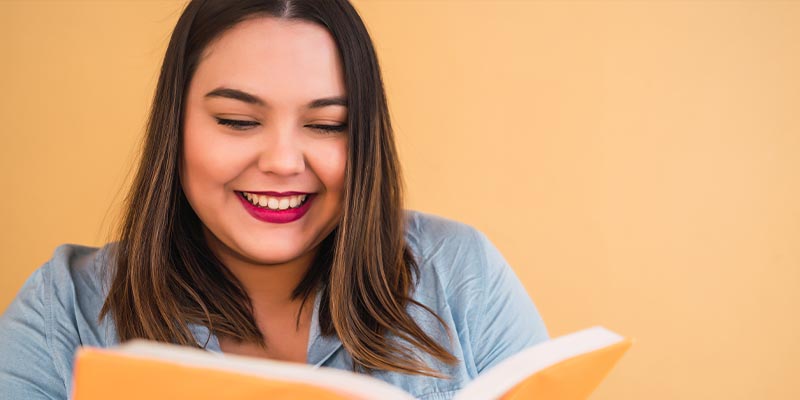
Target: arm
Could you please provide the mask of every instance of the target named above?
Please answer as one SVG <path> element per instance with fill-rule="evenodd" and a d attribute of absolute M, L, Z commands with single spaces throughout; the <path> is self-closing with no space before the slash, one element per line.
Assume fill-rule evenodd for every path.
<path fill-rule="evenodd" d="M 47 334 L 48 322 L 51 317 L 49 300 L 51 293 L 47 289 L 44 276 L 48 271 L 46 265 L 31 275 L 0 319 L 0 383 L 0 399 L 50 400 L 67 398 L 66 389 L 50 351 Z"/>
<path fill-rule="evenodd" d="M 474 352 L 476 369 L 480 373 L 523 349 L 548 339 L 547 330 L 535 306 L 517 277 L 500 253 L 484 234 L 474 229 L 476 244 L 483 256 L 482 273 L 480 311 L 470 319 L 475 333 L 472 345 Z"/>

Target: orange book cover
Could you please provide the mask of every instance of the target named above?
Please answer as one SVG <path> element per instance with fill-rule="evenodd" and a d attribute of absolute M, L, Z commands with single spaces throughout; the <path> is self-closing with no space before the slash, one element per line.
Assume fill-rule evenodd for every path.
<path fill-rule="evenodd" d="M 279 400 L 302 399 L 337 400 L 342 399 L 368 399 L 409 400 L 414 398 L 399 388 L 369 376 L 346 371 L 242 356 L 213 354 L 203 350 L 140 340 L 136 340 L 108 349 L 84 347 L 76 355 L 72 399 L 77 400 L 138 400 L 143 399 L 244 400 L 269 398 Z M 456 400 L 500 399 L 509 400 L 532 399 L 586 399 L 631 345 L 633 341 L 601 327 L 595 327 L 546 341 L 526 349 L 484 372 L 455 395 Z"/>

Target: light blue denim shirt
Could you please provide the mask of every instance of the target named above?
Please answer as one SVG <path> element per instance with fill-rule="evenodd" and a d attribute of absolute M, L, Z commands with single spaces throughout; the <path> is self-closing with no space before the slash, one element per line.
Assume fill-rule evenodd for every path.
<path fill-rule="evenodd" d="M 416 307 L 410 307 L 409 312 L 422 329 L 443 345 L 461 361 L 450 367 L 425 354 L 421 355 L 431 366 L 449 375 L 450 380 L 382 371 L 375 372 L 372 376 L 400 387 L 421 399 L 448 399 L 483 371 L 522 349 L 548 339 L 548 333 L 534 305 L 518 279 L 499 252 L 482 233 L 465 224 L 414 211 L 407 211 L 406 239 L 420 265 L 420 275 L 412 297 L 435 311 L 455 336 L 452 343 L 434 317 Z M 78 346 L 110 347 L 118 343 L 113 323 L 108 317 L 98 323 L 97 318 L 109 286 L 102 272 L 107 269 L 113 243 L 100 249 L 68 244 L 57 247 L 51 260 L 33 273 L 0 319 L 0 399 L 67 399 L 71 391 L 73 358 Z M 318 301 L 314 306 L 306 363 L 320 366 L 351 370 L 352 360 L 337 338 L 320 336 L 317 321 Z M 192 325 L 192 330 L 197 341 L 209 351 L 222 354 L 217 339 L 204 326 Z"/>

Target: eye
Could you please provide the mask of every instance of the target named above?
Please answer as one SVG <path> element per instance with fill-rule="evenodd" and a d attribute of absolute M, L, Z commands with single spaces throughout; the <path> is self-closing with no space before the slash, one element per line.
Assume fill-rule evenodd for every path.
<path fill-rule="evenodd" d="M 246 130 L 259 125 L 261 124 L 257 121 L 243 120 L 225 119 L 217 117 L 215 117 L 219 125 L 228 126 L 234 129 L 239 130 Z"/>
<path fill-rule="evenodd" d="M 342 132 L 347 128 L 347 124 L 331 125 L 327 125 L 316 124 L 312 125 L 306 125 L 306 127 L 313 129 L 322 133 L 323 134 L 332 134 Z"/>

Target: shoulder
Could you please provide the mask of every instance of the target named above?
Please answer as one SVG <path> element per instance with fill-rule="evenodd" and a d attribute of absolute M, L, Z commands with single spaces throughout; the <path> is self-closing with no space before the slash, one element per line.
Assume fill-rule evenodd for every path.
<path fill-rule="evenodd" d="M 475 280 L 479 280 L 488 272 L 487 254 L 494 251 L 492 244 L 481 231 L 465 223 L 453 220 L 440 216 L 412 210 L 406 210 L 406 236 L 407 242 L 415 256 L 420 267 L 421 278 L 434 273 L 442 282 L 443 288 L 462 287 L 463 283 Z"/>
<path fill-rule="evenodd" d="M 31 274 L 14 301 L 31 300 L 33 296 L 45 306 L 54 306 L 70 309 L 78 305 L 86 305 L 102 299 L 107 288 L 105 283 L 108 276 L 110 260 L 115 244 L 111 243 L 100 248 L 73 244 L 64 244 L 57 247 L 49 260 Z"/>
<path fill-rule="evenodd" d="M 68 334 L 74 335 L 84 345 L 105 346 L 116 340 L 108 318 L 101 322 L 98 318 L 110 285 L 113 259 L 116 243 L 110 243 L 98 248 L 74 244 L 65 244 L 56 248 L 50 261 L 41 268 L 44 286 L 51 292 L 50 305 L 61 316 L 50 319 L 54 324 L 54 335 L 58 334 L 57 328 Z"/>
<path fill-rule="evenodd" d="M 417 259 L 420 271 L 414 298 L 428 305 L 454 327 L 461 345 L 458 350 L 471 377 L 518 351 L 548 338 L 547 332 L 539 313 L 524 287 L 506 260 L 486 235 L 477 229 L 466 224 L 441 217 L 414 211 L 407 211 L 407 240 Z"/>
<path fill-rule="evenodd" d="M 440 216 L 413 210 L 406 210 L 406 238 L 408 243 L 417 256 L 424 258 L 432 256 L 436 253 L 444 252 L 448 255 L 462 251 L 470 250 L 478 243 L 481 233 L 475 228 L 465 223 L 453 220 Z"/>
<path fill-rule="evenodd" d="M 426 244 L 434 242 L 440 242 L 444 239 L 464 239 L 474 235 L 476 229 L 467 224 L 440 216 L 415 210 L 405 210 L 406 234 L 408 239 L 413 242 Z"/>
<path fill-rule="evenodd" d="M 37 271 L 41 276 L 41 283 L 49 293 L 49 302 L 52 306 L 63 307 L 62 311 L 73 312 L 80 312 L 85 317 L 96 316 L 107 294 L 110 275 L 110 268 L 115 242 L 99 248 L 95 247 L 73 244 L 64 244 L 57 247 L 50 260 Z"/>
<path fill-rule="evenodd" d="M 73 244 L 64 244 L 56 247 L 50 260 L 40 268 L 43 274 L 54 279 L 51 283 L 57 287 L 72 284 L 78 284 L 96 288 L 100 287 L 103 276 L 107 269 L 114 248 L 117 243 L 111 243 L 101 247 L 96 247 Z"/>
<path fill-rule="evenodd" d="M 14 371 L 0 368 L 0 380 L 14 385 L 2 389 L 21 394 L 30 388 L 50 395 L 67 390 L 71 384 L 71 375 L 74 352 L 81 345 L 105 346 L 114 335 L 107 320 L 102 323 L 97 319 L 105 297 L 104 274 L 113 245 L 107 245 L 101 248 L 69 244 L 65 244 L 56 248 L 50 260 L 33 272 L 0 318 L 0 358 L 13 360 Z"/>

